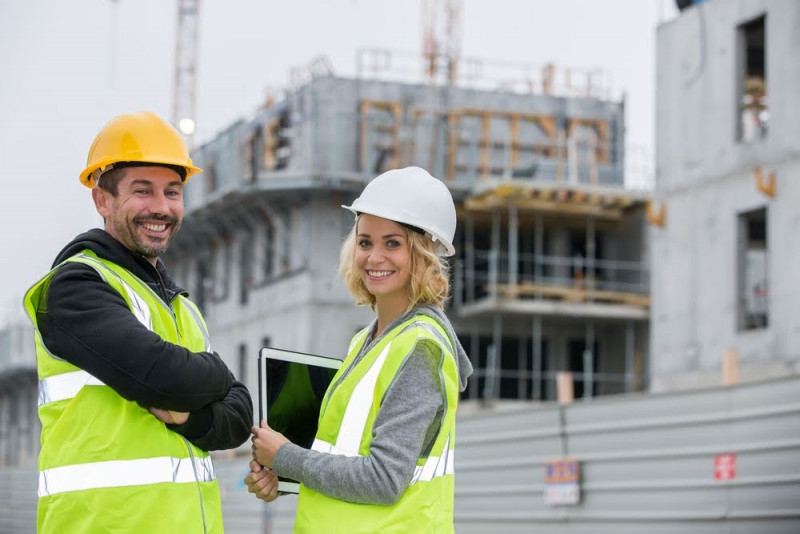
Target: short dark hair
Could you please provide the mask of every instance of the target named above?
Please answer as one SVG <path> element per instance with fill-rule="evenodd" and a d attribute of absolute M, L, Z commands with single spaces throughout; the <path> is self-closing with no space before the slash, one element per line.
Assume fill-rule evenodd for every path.
<path fill-rule="evenodd" d="M 112 196 L 116 197 L 118 193 L 118 185 L 121 180 L 123 175 L 122 170 L 129 167 L 154 166 L 166 167 L 178 173 L 183 183 L 186 179 L 186 169 L 180 166 L 174 165 L 144 162 L 118 162 L 113 164 L 113 167 L 99 176 L 96 180 L 96 186 L 109 192 Z"/>
<path fill-rule="evenodd" d="M 122 177 L 123 168 L 112 168 L 112 169 L 101 174 L 96 180 L 96 187 L 109 192 L 115 198 L 118 194 L 118 185 Z"/>

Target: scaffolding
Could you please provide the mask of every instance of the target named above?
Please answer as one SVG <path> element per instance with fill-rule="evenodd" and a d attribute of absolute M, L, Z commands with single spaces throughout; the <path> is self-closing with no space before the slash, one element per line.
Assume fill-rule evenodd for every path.
<path fill-rule="evenodd" d="M 320 75 L 274 102 L 249 121 L 237 122 L 194 155 L 199 165 L 212 171 L 201 189 L 187 188 L 188 221 L 174 242 L 185 286 L 196 288 L 212 322 L 219 316 L 228 324 L 236 314 L 249 323 L 265 293 L 282 302 L 281 287 L 295 292 L 300 277 L 319 288 L 317 277 L 337 261 L 330 246 L 331 257 L 321 257 L 319 246 L 344 238 L 334 232 L 349 226 L 340 213 L 343 198 L 355 196 L 372 177 L 391 168 L 419 165 L 442 179 L 453 192 L 458 211 L 457 255 L 452 264 L 453 290 L 449 313 L 477 372 L 466 397 L 481 399 L 555 400 L 558 373 L 571 372 L 577 399 L 640 390 L 646 386 L 649 303 L 649 277 L 644 236 L 647 196 L 625 188 L 624 104 L 587 97 L 572 99 L 550 95 L 468 90 L 457 86 L 415 85 Z M 344 296 L 336 313 L 344 315 L 351 302 Z"/>

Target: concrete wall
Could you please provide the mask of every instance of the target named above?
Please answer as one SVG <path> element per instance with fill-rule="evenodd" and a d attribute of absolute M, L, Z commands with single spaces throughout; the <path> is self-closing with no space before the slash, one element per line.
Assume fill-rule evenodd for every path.
<path fill-rule="evenodd" d="M 654 391 L 717 384 L 724 350 L 738 350 L 742 379 L 800 373 L 800 333 L 795 304 L 800 293 L 800 280 L 796 276 L 797 199 L 800 194 L 796 178 L 800 169 L 800 99 L 800 63 L 796 59 L 800 53 L 800 3 L 777 0 L 732 0 L 707 2 L 686 10 L 677 18 L 659 28 L 657 50 L 657 199 L 666 206 L 666 226 L 652 228 L 652 382 Z M 758 207 L 768 209 L 768 231 L 769 327 L 741 332 L 737 324 L 737 216 Z M 770 119 L 766 139 L 748 143 L 737 141 L 738 109 L 737 26 L 766 14 L 766 75 Z M 775 172 L 776 192 L 773 198 L 757 190 L 756 167 L 761 167 L 764 175 Z"/>

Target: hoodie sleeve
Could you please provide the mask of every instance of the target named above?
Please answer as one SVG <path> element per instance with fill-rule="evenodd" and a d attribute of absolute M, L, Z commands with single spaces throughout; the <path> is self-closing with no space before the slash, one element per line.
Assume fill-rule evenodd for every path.
<path fill-rule="evenodd" d="M 423 451 L 429 451 L 437 436 L 446 401 L 438 369 L 440 356 L 438 348 L 424 341 L 417 344 L 399 371 L 382 402 L 372 430 L 373 435 L 368 456 L 345 456 L 309 450 L 291 443 L 285 444 L 279 448 L 272 467 L 276 474 L 299 480 L 308 487 L 330 497 L 353 503 L 388 505 L 396 503 L 406 490 L 413 476 L 417 460 Z"/>
<path fill-rule="evenodd" d="M 249 392 L 245 386 L 231 375 L 232 385 L 225 397 L 195 412 L 191 412 L 187 421 L 182 425 L 166 425 L 173 431 L 182 435 L 195 445 L 207 451 L 229 449 L 237 447 L 246 441 L 250 435 L 250 429 L 253 419 L 252 402 Z"/>
<path fill-rule="evenodd" d="M 124 299 L 90 267 L 71 263 L 60 268 L 53 276 L 37 314 L 37 320 L 44 344 L 51 353 L 87 371 L 126 398 L 143 406 L 188 412 L 198 411 L 217 402 L 224 402 L 231 388 L 233 377 L 217 353 L 194 353 L 180 346 L 165 341 L 157 334 L 150 331 L 134 317 Z"/>

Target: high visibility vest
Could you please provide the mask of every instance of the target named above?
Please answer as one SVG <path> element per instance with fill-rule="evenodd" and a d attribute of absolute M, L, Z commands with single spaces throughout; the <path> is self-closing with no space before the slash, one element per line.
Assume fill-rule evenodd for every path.
<path fill-rule="evenodd" d="M 349 456 L 369 456 L 372 437 L 372 429 L 383 399 L 398 371 L 418 343 L 425 342 L 438 349 L 444 411 L 439 430 L 431 450 L 419 458 L 412 480 L 399 500 L 394 505 L 375 505 L 351 503 L 328 497 L 301 484 L 294 532 L 313 534 L 322 532 L 347 534 L 368 533 L 451 533 L 453 529 L 455 418 L 459 392 L 457 363 L 446 332 L 436 321 L 419 314 L 390 331 L 359 362 L 353 363 L 367 337 L 366 328 L 352 339 L 346 360 L 335 376 L 323 400 L 316 439 L 312 448 L 318 451 Z"/>
<path fill-rule="evenodd" d="M 135 402 L 129 401 L 85 371 L 52 354 L 44 344 L 38 328 L 36 312 L 59 265 L 28 290 L 25 299 L 26 310 L 34 324 L 39 386 L 38 412 L 42 424 L 39 476 L 37 527 L 39 533 L 73 533 L 103 532 L 148 534 L 215 533 L 223 531 L 219 489 L 210 455 L 176 433 Z M 136 319 L 163 339 L 196 352 L 211 350 L 206 326 L 198 309 L 186 298 L 179 296 L 168 306 L 142 281 L 126 270 L 86 250 L 65 261 L 89 265 L 125 299 Z M 102 333 L 103 324 L 95 326 Z"/>

